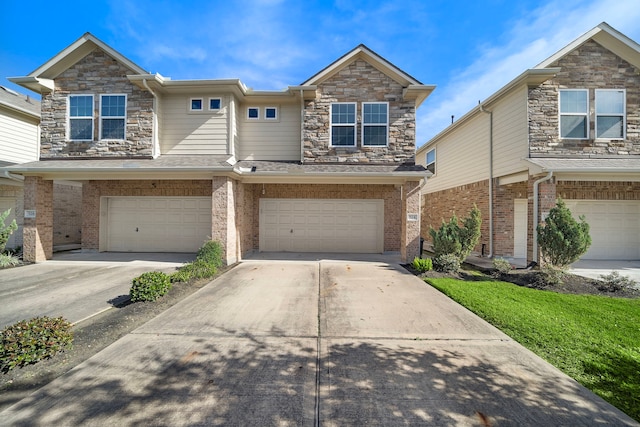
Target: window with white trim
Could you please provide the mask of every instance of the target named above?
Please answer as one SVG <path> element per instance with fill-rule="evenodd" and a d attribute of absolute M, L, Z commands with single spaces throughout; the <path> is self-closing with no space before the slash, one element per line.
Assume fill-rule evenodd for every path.
<path fill-rule="evenodd" d="M 624 89 L 595 89 L 595 102 L 596 106 L 595 111 L 596 115 L 595 120 L 596 138 L 603 139 L 624 139 L 626 132 L 626 94 Z"/>
<path fill-rule="evenodd" d="M 212 111 L 219 110 L 221 107 L 221 98 L 210 98 L 209 101 L 209 110 L 214 110 Z"/>
<path fill-rule="evenodd" d="M 362 146 L 387 146 L 388 124 L 388 103 L 366 102 L 362 102 Z"/>
<path fill-rule="evenodd" d="M 277 120 L 277 108 L 275 107 L 265 107 L 265 120 Z"/>
<path fill-rule="evenodd" d="M 426 169 L 435 175 L 436 171 L 436 150 L 435 148 L 427 152 L 426 157 Z"/>
<path fill-rule="evenodd" d="M 564 89 L 559 91 L 560 128 L 560 138 L 567 139 L 588 139 L 589 124 L 588 113 L 589 109 L 588 96 L 588 89 Z"/>
<path fill-rule="evenodd" d="M 126 95 L 122 94 L 113 95 L 100 95 L 100 139 L 112 139 L 123 140 L 125 139 L 126 117 Z"/>
<path fill-rule="evenodd" d="M 259 118 L 259 108 L 257 107 L 251 107 L 247 108 L 247 119 L 256 120 L 260 119 Z"/>
<path fill-rule="evenodd" d="M 330 124 L 330 136 L 331 146 L 339 146 L 352 147 L 356 145 L 356 103 L 331 103 Z"/>
<path fill-rule="evenodd" d="M 192 98 L 190 99 L 189 110 L 192 111 L 203 111 L 203 99 L 201 98 Z"/>
<path fill-rule="evenodd" d="M 94 134 L 93 130 L 94 118 L 94 106 L 93 95 L 69 95 L 68 100 L 68 114 L 69 119 L 68 128 L 68 136 L 69 140 L 93 140 Z"/>

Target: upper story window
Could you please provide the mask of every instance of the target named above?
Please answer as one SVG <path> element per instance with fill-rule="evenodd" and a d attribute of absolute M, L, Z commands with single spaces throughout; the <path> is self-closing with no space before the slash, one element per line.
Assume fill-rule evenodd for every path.
<path fill-rule="evenodd" d="M 595 89 L 596 116 L 595 120 L 596 130 L 596 138 L 609 139 L 624 139 L 626 126 L 626 95 L 625 90 L 621 89 L 610 90 L 600 89 Z"/>
<path fill-rule="evenodd" d="M 257 120 L 259 119 L 259 108 L 257 107 L 251 107 L 247 108 L 247 117 L 248 119 Z"/>
<path fill-rule="evenodd" d="M 190 101 L 190 108 L 189 106 L 190 111 L 203 111 L 203 99 L 201 98 L 191 98 Z"/>
<path fill-rule="evenodd" d="M 388 103 L 378 103 L 366 102 L 362 104 L 362 146 L 387 146 L 388 124 Z"/>
<path fill-rule="evenodd" d="M 355 137 L 356 133 L 356 103 L 333 103 L 331 106 L 330 122 L 331 136 L 331 146 L 346 146 L 348 147 L 357 145 Z"/>
<path fill-rule="evenodd" d="M 268 120 L 277 120 L 277 108 L 275 107 L 266 107 L 265 110 L 265 119 Z"/>
<path fill-rule="evenodd" d="M 93 95 L 69 95 L 68 102 L 69 115 L 68 136 L 70 140 L 93 140 L 93 126 L 94 106 Z"/>
<path fill-rule="evenodd" d="M 126 117 L 126 95 L 121 94 L 119 95 L 101 95 L 100 118 L 101 139 L 116 139 L 121 140 L 125 139 Z"/>
<path fill-rule="evenodd" d="M 210 98 L 209 101 L 209 110 L 219 110 L 221 107 L 221 98 Z"/>
<path fill-rule="evenodd" d="M 588 90 L 584 89 L 567 89 L 559 91 L 560 117 L 560 137 L 568 139 L 587 139 L 589 126 L 588 117 L 589 106 L 588 105 Z"/>
<path fill-rule="evenodd" d="M 435 148 L 427 152 L 426 157 L 426 169 L 435 175 L 436 171 L 436 150 Z"/>

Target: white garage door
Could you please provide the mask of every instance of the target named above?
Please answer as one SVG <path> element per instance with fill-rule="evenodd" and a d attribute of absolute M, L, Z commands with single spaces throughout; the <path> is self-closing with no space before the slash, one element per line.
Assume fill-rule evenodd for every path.
<path fill-rule="evenodd" d="M 325 199 L 260 199 L 260 251 L 326 252 L 359 253 L 379 253 L 383 252 L 384 206 L 383 200 L 347 200 Z"/>
<path fill-rule="evenodd" d="M 195 252 L 211 234 L 212 229 L 211 220 L 211 198 L 207 197 L 108 197 L 103 199 L 103 210 L 107 215 L 105 235 L 107 251 L 141 252 Z"/>
<path fill-rule="evenodd" d="M 640 201 L 604 201 L 582 200 L 565 200 L 567 206 L 576 218 L 580 215 L 584 215 L 587 222 L 590 226 L 590 232 L 592 239 L 592 245 L 582 259 L 640 260 Z"/>
<path fill-rule="evenodd" d="M 0 213 L 4 213 L 6 210 L 11 209 L 9 216 L 5 220 L 5 225 L 9 225 L 15 217 L 16 203 L 16 199 L 11 197 L 0 197 Z M 8 241 L 6 245 L 7 248 L 14 248 L 17 242 L 16 241 L 18 230 L 15 230 L 10 236 Z"/>

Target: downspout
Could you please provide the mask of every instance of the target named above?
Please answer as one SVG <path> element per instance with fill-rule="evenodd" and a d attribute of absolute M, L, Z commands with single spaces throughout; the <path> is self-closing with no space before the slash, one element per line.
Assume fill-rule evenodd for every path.
<path fill-rule="evenodd" d="M 489 114 L 489 205 L 489 249 L 488 258 L 493 258 L 493 253 L 494 235 L 493 228 L 494 219 L 493 210 L 493 195 L 494 191 L 493 172 L 493 111 L 485 110 L 481 104 L 479 104 L 480 111 Z"/>
<path fill-rule="evenodd" d="M 146 79 L 142 79 L 143 85 L 149 92 L 153 97 L 153 122 L 152 126 L 153 136 L 153 146 L 152 157 L 157 158 L 160 154 L 159 140 L 158 133 L 158 127 L 157 110 L 159 102 L 157 96 L 154 92 L 149 86 Z"/>
<path fill-rule="evenodd" d="M 17 175 L 13 174 L 6 170 L 3 170 L 2 173 L 2 177 L 13 181 L 20 182 L 24 182 L 25 177 L 21 175 Z"/>
<path fill-rule="evenodd" d="M 300 98 L 301 114 L 300 121 L 301 119 L 300 128 L 300 135 L 301 139 L 300 148 L 300 160 L 302 164 L 304 161 L 304 100 L 303 89 L 300 89 Z"/>
<path fill-rule="evenodd" d="M 533 261 L 539 263 L 538 256 L 538 245 L 537 228 L 539 224 L 539 184 L 543 182 L 551 179 L 553 175 L 553 171 L 549 171 L 546 176 L 535 181 L 533 185 Z"/>

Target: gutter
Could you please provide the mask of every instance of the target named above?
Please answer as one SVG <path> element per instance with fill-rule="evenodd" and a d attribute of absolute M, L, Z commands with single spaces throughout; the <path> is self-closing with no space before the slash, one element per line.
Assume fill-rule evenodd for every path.
<path fill-rule="evenodd" d="M 533 185 L 533 260 L 539 264 L 538 253 L 538 243 L 537 230 L 539 223 L 539 184 L 546 181 L 550 180 L 552 178 L 554 171 L 549 171 L 546 176 L 535 181 Z"/>
<path fill-rule="evenodd" d="M 13 174 L 7 170 L 3 170 L 2 172 L 2 176 L 0 177 L 5 178 L 13 181 L 20 182 L 24 182 L 24 176 L 20 175 Z"/>
<path fill-rule="evenodd" d="M 489 251 L 488 258 L 492 258 L 493 256 L 494 233 L 493 228 L 494 219 L 493 210 L 494 175 L 493 170 L 493 147 L 494 143 L 493 138 L 493 110 L 489 111 L 484 109 L 482 104 L 479 104 L 479 110 L 484 113 L 489 114 Z"/>
<path fill-rule="evenodd" d="M 155 160 L 160 154 L 159 140 L 158 131 L 158 126 L 157 113 L 159 101 L 156 94 L 149 86 L 145 77 L 142 81 L 143 85 L 149 92 L 154 97 L 153 104 L 153 125 L 152 123 L 153 131 L 153 151 L 152 156 Z"/>

